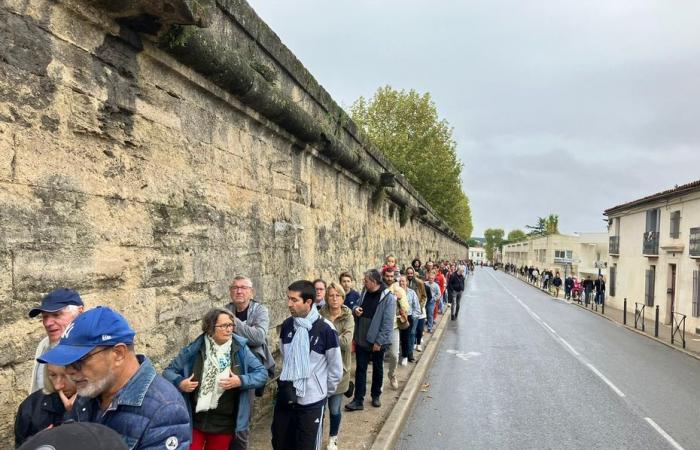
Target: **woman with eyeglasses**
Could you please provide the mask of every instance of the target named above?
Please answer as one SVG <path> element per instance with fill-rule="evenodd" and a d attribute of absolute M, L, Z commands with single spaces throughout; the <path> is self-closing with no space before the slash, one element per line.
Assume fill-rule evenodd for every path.
<path fill-rule="evenodd" d="M 163 372 L 163 376 L 177 387 L 182 393 L 189 408 L 192 420 L 193 430 L 192 443 L 189 450 L 228 450 L 236 432 L 244 431 L 248 428 L 250 400 L 247 396 L 254 395 L 254 389 L 263 386 L 267 380 L 267 370 L 246 345 L 246 340 L 234 334 L 235 328 L 234 315 L 228 309 L 215 308 L 208 311 L 202 319 L 202 334 L 180 351 L 178 355 Z"/>
<path fill-rule="evenodd" d="M 77 396 L 76 385 L 66 374 L 64 366 L 44 365 L 44 377 L 43 388 L 31 394 L 20 404 L 15 421 L 15 446 L 18 447 L 30 437 L 50 426 L 56 426 L 63 423 L 65 411 L 70 411 Z"/>

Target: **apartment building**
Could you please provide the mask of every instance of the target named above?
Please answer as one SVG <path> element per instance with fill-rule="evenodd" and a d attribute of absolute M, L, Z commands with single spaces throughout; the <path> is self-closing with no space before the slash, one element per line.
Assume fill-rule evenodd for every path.
<path fill-rule="evenodd" d="M 700 180 L 610 208 L 603 213 L 608 217 L 609 229 L 609 261 L 610 274 L 608 302 L 621 308 L 624 297 L 628 299 L 628 308 L 633 310 L 636 303 L 644 304 L 648 309 L 659 305 L 661 319 L 664 323 L 671 324 L 674 316 L 678 322 L 686 316 L 686 329 L 698 332 L 700 327 L 700 308 L 698 304 L 700 291 Z"/>
<path fill-rule="evenodd" d="M 525 240 L 503 246 L 503 263 L 513 263 L 516 267 L 527 266 L 535 266 L 540 270 L 549 269 L 555 272 L 559 272 L 562 277 L 572 275 L 581 278 L 589 276 L 596 278 L 599 273 L 607 277 L 608 235 L 604 233 L 583 233 L 574 235 L 555 234 L 537 237 L 531 237 Z"/>
<path fill-rule="evenodd" d="M 487 262 L 485 248 L 481 247 L 469 247 L 469 259 L 473 261 L 476 264 L 484 263 L 485 265 Z"/>

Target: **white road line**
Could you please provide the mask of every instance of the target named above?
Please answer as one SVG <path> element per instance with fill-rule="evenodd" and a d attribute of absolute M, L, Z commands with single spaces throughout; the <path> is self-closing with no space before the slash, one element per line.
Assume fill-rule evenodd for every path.
<path fill-rule="evenodd" d="M 569 350 L 577 356 L 580 356 L 580 354 L 564 339 L 560 337 L 559 336 L 560 341 L 567 347 L 569 348 Z"/>
<path fill-rule="evenodd" d="M 545 322 L 542 322 L 542 323 L 551 333 L 556 335 L 557 334 L 556 331 Z"/>
<path fill-rule="evenodd" d="M 536 313 L 532 312 L 531 311 L 531 316 L 536 319 L 536 320 L 541 321 L 541 319 Z"/>
<path fill-rule="evenodd" d="M 625 397 L 625 394 L 618 388 L 597 369 L 591 364 L 590 363 L 586 363 L 590 370 L 592 371 L 608 385 L 617 395 L 621 397 Z"/>
<path fill-rule="evenodd" d="M 677 450 L 684 450 L 682 446 L 681 446 L 667 433 L 657 424 L 649 417 L 645 417 L 645 420 L 663 437 Z"/>

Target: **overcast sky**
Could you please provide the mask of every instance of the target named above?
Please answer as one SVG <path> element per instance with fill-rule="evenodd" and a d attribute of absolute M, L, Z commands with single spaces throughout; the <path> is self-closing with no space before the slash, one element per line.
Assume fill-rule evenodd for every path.
<path fill-rule="evenodd" d="M 359 96 L 371 97 L 380 85 L 430 92 L 441 116 L 453 126 L 459 155 L 465 166 L 461 179 L 473 210 L 474 236 L 481 236 L 486 228 L 522 229 L 548 213 L 559 213 L 562 233 L 604 231 L 603 209 L 700 178 L 700 4 L 695 0 L 550 0 L 415 1 L 406 0 L 250 0 L 251 5 L 341 106 L 347 108 Z"/>

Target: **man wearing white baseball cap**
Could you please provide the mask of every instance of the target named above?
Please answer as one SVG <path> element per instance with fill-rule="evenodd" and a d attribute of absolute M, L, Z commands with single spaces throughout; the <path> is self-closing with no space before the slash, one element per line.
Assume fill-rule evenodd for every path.
<path fill-rule="evenodd" d="M 173 385 L 157 374 L 149 359 L 134 352 L 134 339 L 135 333 L 123 316 L 107 307 L 97 307 L 78 316 L 66 329 L 58 345 L 36 360 L 42 363 L 65 366 L 67 375 L 75 381 L 78 395 L 70 414 L 72 419 L 79 422 L 93 422 L 102 424 L 118 432 L 131 450 L 188 450 L 191 439 L 190 419 L 183 398 Z"/>

